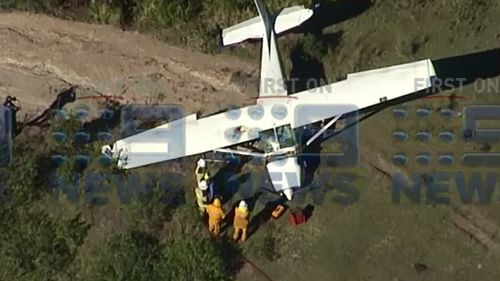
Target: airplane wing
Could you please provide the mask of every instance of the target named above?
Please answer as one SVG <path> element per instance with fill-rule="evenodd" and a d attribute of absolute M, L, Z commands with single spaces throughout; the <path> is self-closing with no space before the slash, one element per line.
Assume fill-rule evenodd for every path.
<path fill-rule="evenodd" d="M 116 141 L 112 147 L 103 147 L 103 153 L 111 153 L 113 157 L 118 159 L 118 164 L 120 168 L 128 169 L 198 154 L 251 141 L 259 138 L 260 131 L 273 128 L 277 124 L 282 124 L 281 116 L 273 117 L 272 115 L 264 116 L 272 110 L 270 106 L 252 105 L 240 109 L 236 109 L 199 119 L 194 114 L 183 118 L 157 127 L 127 138 Z"/>
<path fill-rule="evenodd" d="M 346 80 L 291 95 L 286 101 L 258 104 L 228 111 L 200 119 L 193 115 L 165 124 L 139 134 L 117 141 L 113 146 L 111 151 L 114 157 L 118 159 L 118 166 L 127 169 L 202 153 L 236 145 L 258 139 L 262 131 L 286 125 L 296 128 L 337 116 L 342 115 L 426 89 L 432 86 L 431 78 L 436 75 L 431 60 L 424 60 L 417 62 L 377 69 L 348 75 Z"/>
<path fill-rule="evenodd" d="M 310 145 L 314 140 L 323 134 L 326 129 L 340 119 L 342 115 L 417 92 L 432 87 L 432 78 L 436 75 L 431 60 L 422 61 L 372 70 L 348 75 L 346 80 L 319 88 L 313 89 L 292 95 L 289 105 L 291 112 L 289 121 L 293 129 L 312 123 L 332 118 L 326 125 L 307 141 L 305 145 Z M 266 163 L 266 167 L 273 186 L 275 190 L 284 194 L 288 200 L 292 199 L 295 188 L 301 186 L 301 177 L 300 164 L 297 157 L 287 157 Z"/>
<path fill-rule="evenodd" d="M 294 109 L 295 113 L 295 117 L 292 128 L 295 128 L 372 106 L 432 87 L 432 79 L 436 75 L 431 59 L 388 67 L 381 68 L 347 75 L 347 79 L 328 85 L 308 90 L 294 94 L 290 96 L 297 105 Z"/>

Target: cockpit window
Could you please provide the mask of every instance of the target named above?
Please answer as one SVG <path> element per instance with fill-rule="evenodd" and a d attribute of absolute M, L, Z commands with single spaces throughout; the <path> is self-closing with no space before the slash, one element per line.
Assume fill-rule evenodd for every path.
<path fill-rule="evenodd" d="M 277 151 L 285 148 L 294 147 L 296 144 L 294 133 L 290 125 L 286 125 L 274 128 L 264 131 L 260 133 L 260 140 L 262 141 L 264 153 L 269 153 Z"/>

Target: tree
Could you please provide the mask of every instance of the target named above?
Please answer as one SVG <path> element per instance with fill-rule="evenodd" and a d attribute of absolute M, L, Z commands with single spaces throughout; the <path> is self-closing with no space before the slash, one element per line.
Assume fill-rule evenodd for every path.
<path fill-rule="evenodd" d="M 222 257 L 222 253 L 213 240 L 203 235 L 192 236 L 191 234 L 171 241 L 164 246 L 161 253 L 161 262 L 159 266 L 160 271 L 169 277 L 165 280 L 186 281 L 196 280 L 203 281 L 221 281 L 229 279 L 226 272 L 224 261 Z"/>
<path fill-rule="evenodd" d="M 138 232 L 130 232 L 112 237 L 107 240 L 100 254 L 95 259 L 91 265 L 91 271 L 90 276 L 86 277 L 85 280 L 102 281 L 131 281 L 168 280 L 160 276 L 156 269 L 159 259 L 159 244 L 154 238 L 144 233 Z"/>
<path fill-rule="evenodd" d="M 109 239 L 91 267 L 91 274 L 84 280 L 101 281 L 112 281 L 163 280 L 182 281 L 186 280 L 215 281 L 228 280 L 222 255 L 214 241 L 206 236 L 191 235 L 173 238 L 161 243 L 153 237 L 145 233 L 137 232 L 128 232 Z"/>
<path fill-rule="evenodd" d="M 0 254 L 2 267 L 0 271 L 0 279 L 5 280 L 55 280 L 69 276 L 68 272 L 80 246 L 86 236 L 89 226 L 77 216 L 69 220 L 53 217 L 41 208 L 22 206 L 2 206 L 0 213 Z"/>

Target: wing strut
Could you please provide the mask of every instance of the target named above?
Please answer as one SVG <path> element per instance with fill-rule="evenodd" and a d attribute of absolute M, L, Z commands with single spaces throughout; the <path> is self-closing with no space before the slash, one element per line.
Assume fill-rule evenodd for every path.
<path fill-rule="evenodd" d="M 243 151 L 231 149 L 216 149 L 212 151 L 222 153 L 236 154 L 248 156 L 259 157 L 265 157 L 265 155 L 261 153 L 257 153 L 248 151 Z"/>
<path fill-rule="evenodd" d="M 308 146 L 313 142 L 321 135 L 330 127 L 337 121 L 341 118 L 342 115 L 338 115 L 334 118 L 324 126 L 314 135 L 306 142 L 306 146 Z"/>

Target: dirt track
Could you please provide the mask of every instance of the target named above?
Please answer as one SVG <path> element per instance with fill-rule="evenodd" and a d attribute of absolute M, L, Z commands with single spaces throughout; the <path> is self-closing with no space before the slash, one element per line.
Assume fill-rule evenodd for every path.
<path fill-rule="evenodd" d="M 200 110 L 205 113 L 211 112 L 232 105 L 251 103 L 251 92 L 233 83 L 231 78 L 233 74 L 238 72 L 256 76 L 258 64 L 252 65 L 242 62 L 237 59 L 223 55 L 212 56 L 193 52 L 169 46 L 148 36 L 131 32 L 125 32 L 113 27 L 70 22 L 39 15 L 15 13 L 0 15 L 0 96 L 2 100 L 8 95 L 17 96 L 25 114 L 40 112 L 49 105 L 60 90 L 71 84 L 82 86 L 91 92 L 109 95 L 123 95 L 128 102 L 143 103 L 147 101 L 181 104 L 189 111 L 194 112 Z"/>

